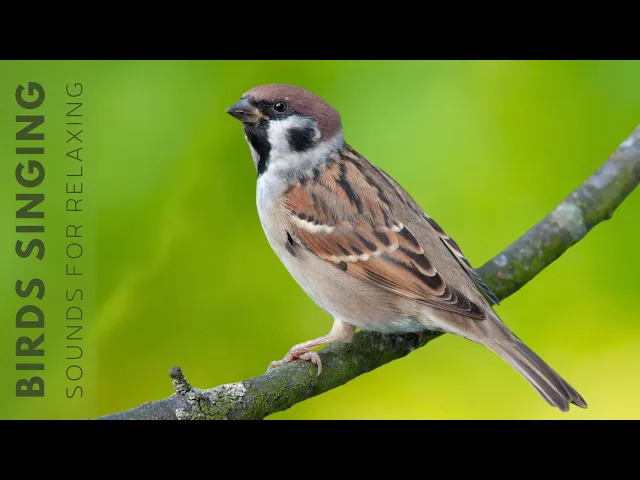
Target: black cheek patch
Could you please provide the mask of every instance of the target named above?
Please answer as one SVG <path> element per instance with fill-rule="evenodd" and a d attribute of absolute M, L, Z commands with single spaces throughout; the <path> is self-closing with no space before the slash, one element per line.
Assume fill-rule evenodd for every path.
<path fill-rule="evenodd" d="M 316 132 L 313 127 L 297 127 L 295 128 L 291 128 L 287 133 L 287 139 L 291 149 L 297 152 L 305 151 L 314 145 L 314 139 Z"/>

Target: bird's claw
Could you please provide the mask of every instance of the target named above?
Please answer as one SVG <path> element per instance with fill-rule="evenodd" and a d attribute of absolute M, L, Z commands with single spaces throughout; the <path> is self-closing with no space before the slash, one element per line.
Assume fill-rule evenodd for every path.
<path fill-rule="evenodd" d="M 316 352 L 308 350 L 292 350 L 281 360 L 271 362 L 267 370 L 268 371 L 299 359 L 305 361 L 309 361 L 318 367 L 317 377 L 321 374 L 322 370 L 322 363 L 319 354 Z"/>

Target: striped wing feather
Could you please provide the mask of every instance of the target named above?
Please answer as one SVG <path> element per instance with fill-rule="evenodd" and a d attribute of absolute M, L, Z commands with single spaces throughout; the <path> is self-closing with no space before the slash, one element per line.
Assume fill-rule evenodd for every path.
<path fill-rule="evenodd" d="M 449 285 L 429 260 L 423 248 L 409 229 L 394 217 L 382 191 L 371 177 L 367 177 L 365 170 L 349 162 L 333 161 L 324 166 L 322 170 L 316 171 L 312 178 L 297 183 L 286 192 L 286 204 L 291 214 L 291 235 L 304 247 L 320 258 L 332 263 L 340 270 L 395 294 L 438 308 L 481 320 L 485 318 L 485 314 L 480 307 L 471 301 L 455 288 Z"/>

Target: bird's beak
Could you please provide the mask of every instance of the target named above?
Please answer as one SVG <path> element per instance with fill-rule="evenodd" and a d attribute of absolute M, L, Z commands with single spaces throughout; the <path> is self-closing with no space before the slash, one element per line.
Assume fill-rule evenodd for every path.
<path fill-rule="evenodd" d="M 226 109 L 226 113 L 243 122 L 253 124 L 260 122 L 265 117 L 261 111 L 249 103 L 248 99 L 243 99 Z"/>

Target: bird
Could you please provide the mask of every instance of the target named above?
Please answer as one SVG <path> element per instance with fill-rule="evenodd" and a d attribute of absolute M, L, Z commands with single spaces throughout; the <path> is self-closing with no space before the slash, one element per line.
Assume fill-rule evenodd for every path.
<path fill-rule="evenodd" d="M 511 331 L 494 310 L 499 300 L 476 272 L 457 243 L 427 214 L 398 182 L 346 143 L 341 117 L 338 111 L 318 95 L 297 85 L 264 83 L 247 91 L 225 112 L 242 122 L 244 136 L 257 172 L 256 201 L 258 216 L 268 243 L 289 273 L 309 297 L 333 318 L 332 328 L 326 335 L 294 345 L 282 359 L 269 363 L 268 371 L 296 360 L 309 361 L 317 366 L 317 376 L 322 373 L 322 361 L 314 348 L 333 342 L 350 343 L 356 330 L 386 334 L 421 333 L 428 330 L 453 334 L 488 348 L 524 377 L 549 405 L 565 413 L 571 404 L 586 409 L 587 403 L 576 390 Z"/>

